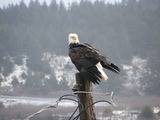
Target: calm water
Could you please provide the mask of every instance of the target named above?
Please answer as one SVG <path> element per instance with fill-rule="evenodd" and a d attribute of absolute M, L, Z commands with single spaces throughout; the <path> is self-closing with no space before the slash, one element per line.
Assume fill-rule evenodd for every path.
<path fill-rule="evenodd" d="M 58 99 L 59 98 L 42 98 L 32 97 L 28 97 L 12 96 L 1 96 L 0 94 L 0 102 L 4 102 L 3 103 L 6 107 L 10 105 L 13 105 L 21 103 L 21 104 L 25 104 L 38 105 L 54 104 Z M 65 100 L 61 102 L 58 104 L 61 106 L 74 106 L 78 105 L 74 102 Z"/>

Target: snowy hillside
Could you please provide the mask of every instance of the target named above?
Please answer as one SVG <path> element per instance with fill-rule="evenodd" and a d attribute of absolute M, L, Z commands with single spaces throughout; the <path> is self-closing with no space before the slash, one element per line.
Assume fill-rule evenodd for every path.
<path fill-rule="evenodd" d="M 148 59 L 143 59 L 137 56 L 133 56 L 133 58 L 129 61 L 124 62 L 121 64 L 122 68 L 121 73 L 119 77 L 119 79 L 123 79 L 123 83 L 122 83 L 125 88 L 132 92 L 136 92 L 139 94 L 143 94 L 144 90 L 151 84 L 150 78 L 152 77 L 156 77 L 158 75 L 154 74 L 153 76 L 153 74 L 149 68 L 147 68 Z M 68 86 L 73 86 L 75 82 L 75 77 L 74 75 L 77 71 L 73 64 L 71 62 L 69 57 L 67 56 L 57 56 L 57 55 L 56 55 L 48 52 L 44 53 L 42 59 L 41 57 L 41 61 L 45 63 L 49 68 L 51 71 L 51 73 L 37 73 L 40 74 L 41 78 L 40 78 L 39 82 L 45 86 L 45 81 L 50 80 L 52 81 L 53 75 L 55 76 L 57 83 L 58 84 L 59 84 L 65 80 Z M 11 73 L 7 76 L 4 76 L 3 73 L 3 69 L 5 68 L 0 68 L 2 69 L 2 73 L 0 73 L 0 76 L 2 80 L 1 85 L 1 87 L 6 88 L 12 91 L 13 87 L 13 82 L 16 78 L 19 83 L 24 84 L 29 78 L 22 76 L 28 76 L 29 72 L 32 73 L 32 77 L 33 76 L 37 75 L 36 71 L 30 70 L 27 65 L 27 59 L 29 59 L 29 57 L 25 55 L 23 55 L 22 64 L 20 65 L 16 64 L 13 57 L 12 59 L 10 56 L 10 63 L 11 61 L 14 65 L 14 66 Z M 4 59 L 6 59 L 5 56 Z"/>

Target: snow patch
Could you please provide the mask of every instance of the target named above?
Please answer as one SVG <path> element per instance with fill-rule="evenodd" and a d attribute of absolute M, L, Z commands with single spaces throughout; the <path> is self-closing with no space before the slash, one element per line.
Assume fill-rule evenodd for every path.
<path fill-rule="evenodd" d="M 12 87 L 12 84 L 11 84 L 14 79 L 16 78 L 20 84 L 21 83 L 24 84 L 25 83 L 25 79 L 22 78 L 22 74 L 26 74 L 27 76 L 28 69 L 26 65 L 26 61 L 28 58 L 25 54 L 22 61 L 22 65 L 19 65 L 15 64 L 15 62 L 13 58 L 11 57 L 10 56 L 10 60 L 13 64 L 14 62 L 14 67 L 12 73 L 11 73 L 7 76 L 6 77 L 1 73 L 0 72 L 0 76 L 3 80 L 1 83 L 1 87 Z M 5 60 L 5 57 L 4 58 Z"/>
<path fill-rule="evenodd" d="M 149 68 L 147 68 L 147 64 L 148 60 L 147 59 L 143 59 L 137 56 L 134 56 L 131 61 L 127 64 L 122 64 L 122 67 L 124 71 L 125 72 L 123 77 L 121 77 L 125 80 L 124 85 L 126 87 L 131 90 L 135 90 L 136 91 L 140 94 L 144 94 L 142 92 L 148 85 L 149 77 L 147 76 L 151 75 L 151 72 Z"/>
<path fill-rule="evenodd" d="M 48 63 L 50 66 L 52 70 L 55 74 L 55 76 L 59 84 L 62 81 L 66 80 L 67 81 L 69 86 L 74 84 L 75 82 L 74 74 L 76 71 L 76 70 L 72 63 L 71 62 L 70 58 L 67 56 L 60 55 L 62 56 L 57 56 L 54 54 L 52 54 L 48 52 L 44 53 L 42 60 L 48 62 Z"/>

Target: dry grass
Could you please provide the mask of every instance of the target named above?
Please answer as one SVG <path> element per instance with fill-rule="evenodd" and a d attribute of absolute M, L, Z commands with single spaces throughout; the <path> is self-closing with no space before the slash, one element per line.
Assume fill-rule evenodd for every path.
<path fill-rule="evenodd" d="M 26 105 L 18 104 L 19 105 L 10 106 L 6 108 L 0 108 L 0 113 L 1 119 L 6 120 L 19 119 L 23 119 L 34 113 L 38 111 L 44 107 L 45 107 L 45 105 L 41 106 Z M 43 112 L 37 116 L 35 116 L 35 120 L 36 118 L 38 119 L 47 117 L 52 116 L 66 115 L 68 115 L 66 114 L 71 115 L 75 109 L 75 107 L 66 107 L 68 108 L 61 106 L 57 107 L 59 108 L 55 108 L 49 109 Z"/>
<path fill-rule="evenodd" d="M 117 107 L 115 108 L 111 108 L 114 110 L 122 110 L 127 109 L 138 110 L 142 110 L 146 105 L 151 107 L 156 106 L 160 106 L 160 97 L 150 96 L 122 96 L 124 97 L 119 96 L 115 96 L 114 99 L 114 100 L 117 105 Z M 10 106 L 7 108 L 0 108 L 0 115 L 2 120 L 22 119 L 23 119 L 28 116 L 38 111 L 45 106 L 47 106 L 48 105 L 39 106 L 27 105 L 17 104 L 19 105 Z M 35 120 L 37 119 L 39 120 L 43 119 L 48 120 L 45 118 L 54 117 L 60 115 L 66 115 L 70 116 L 72 114 L 76 107 L 70 107 L 58 106 L 58 108 L 56 108 L 50 109 L 35 117 Z M 104 106 L 95 106 L 95 112 L 96 114 L 99 112 L 103 113 L 107 108 L 111 107 L 112 106 L 107 106 L 106 102 L 105 104 L 104 102 Z"/>

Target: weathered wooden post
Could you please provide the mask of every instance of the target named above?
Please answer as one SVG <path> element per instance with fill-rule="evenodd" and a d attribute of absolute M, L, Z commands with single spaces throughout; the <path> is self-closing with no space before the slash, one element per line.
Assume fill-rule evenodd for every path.
<path fill-rule="evenodd" d="M 92 83 L 88 80 L 84 80 L 83 75 L 82 77 L 80 73 L 76 73 L 76 84 L 78 85 L 79 91 L 90 92 L 92 92 Z M 91 93 L 77 93 L 78 95 L 79 100 L 80 98 L 80 102 L 83 106 L 85 108 L 90 105 L 93 104 L 93 98 Z M 80 120 L 96 120 L 94 110 L 94 106 L 91 106 L 88 108 L 83 112 L 82 113 L 80 116 Z M 81 112 L 83 109 L 81 105 L 79 108 L 79 112 Z"/>

